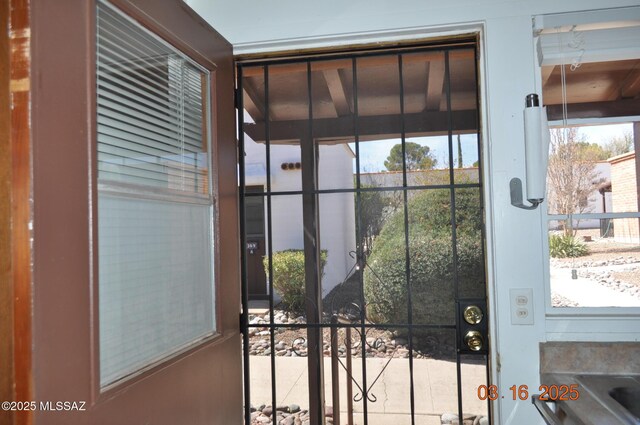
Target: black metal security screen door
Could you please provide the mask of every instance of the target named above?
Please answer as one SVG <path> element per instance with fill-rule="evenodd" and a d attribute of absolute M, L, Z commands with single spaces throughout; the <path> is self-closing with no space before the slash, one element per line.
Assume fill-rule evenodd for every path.
<path fill-rule="evenodd" d="M 488 352 L 478 80 L 476 40 L 461 39 L 445 44 L 239 62 L 237 68 L 240 151 L 240 180 L 243 247 L 243 304 L 245 424 L 417 424 L 466 423 L 489 423 L 489 405 L 479 388 L 488 383 Z M 265 246 L 262 262 L 267 280 L 268 301 L 261 306 L 250 298 L 247 265 L 257 248 L 247 233 L 245 208 L 255 196 L 263 199 Z M 246 188 L 263 187 L 263 192 Z"/>

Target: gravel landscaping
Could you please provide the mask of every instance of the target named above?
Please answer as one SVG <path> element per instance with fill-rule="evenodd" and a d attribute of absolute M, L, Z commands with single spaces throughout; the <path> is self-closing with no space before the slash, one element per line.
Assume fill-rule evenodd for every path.
<path fill-rule="evenodd" d="M 592 241 L 585 243 L 589 249 L 589 254 L 583 257 L 573 258 L 550 258 L 550 265 L 551 269 L 569 269 L 576 270 L 577 277 L 588 279 L 604 287 L 609 288 L 633 298 L 640 300 L 640 246 L 636 244 L 619 243 L 609 238 L 600 238 L 593 234 Z M 575 307 L 580 305 L 566 295 L 552 293 L 552 305 L 556 307 Z M 589 235 L 589 230 L 579 231 L 578 237 Z"/>
<path fill-rule="evenodd" d="M 633 297 L 640 299 L 640 286 L 617 278 L 616 276 L 620 276 L 620 273 L 615 273 L 611 271 L 602 271 L 578 270 L 578 276 L 590 279 L 595 281 L 602 285 L 615 290 L 619 292 L 628 294 Z M 632 272 L 634 277 L 636 272 L 637 274 L 637 268 Z"/>
<path fill-rule="evenodd" d="M 596 261 L 584 259 L 575 259 L 571 263 L 565 260 L 551 259 L 550 267 L 554 268 L 570 268 L 576 270 L 578 277 L 591 280 L 605 287 L 610 288 L 618 292 L 627 294 L 632 297 L 640 299 L 640 260 L 633 256 L 613 256 L 608 259 L 601 259 Z M 552 298 L 552 302 L 554 306 L 564 307 L 569 306 L 578 306 L 574 301 L 553 293 Z"/>
<path fill-rule="evenodd" d="M 391 331 L 381 328 L 368 328 L 366 332 L 364 351 L 367 357 L 390 358 L 409 358 L 409 345 L 406 337 L 394 335 Z M 294 328 L 276 328 L 274 337 L 275 343 L 273 348 L 276 356 L 289 357 L 307 356 L 306 329 Z M 441 344 L 433 337 L 426 337 L 414 336 L 414 346 L 413 357 L 417 359 L 426 358 L 435 358 L 455 360 L 455 348 Z M 267 356 L 271 354 L 270 332 L 268 327 L 250 327 L 249 354 Z M 274 323 L 287 325 L 288 324 L 301 325 L 305 323 L 304 317 L 292 315 L 282 310 L 274 310 Z M 355 358 L 361 358 L 363 354 L 362 340 L 358 331 L 353 329 L 351 340 L 351 355 Z M 344 328 L 338 330 L 338 355 L 343 358 L 347 356 L 346 332 Z M 330 335 L 330 329 L 323 329 L 323 350 L 325 356 L 331 356 Z M 269 323 L 270 318 L 269 314 L 263 315 L 250 315 L 250 324 L 255 326 Z"/>
<path fill-rule="evenodd" d="M 287 405 L 277 406 L 275 411 L 276 424 L 281 425 L 307 425 L 310 423 L 308 410 L 304 410 L 295 404 Z M 465 415 L 463 419 L 463 424 L 460 424 L 458 415 L 451 413 L 445 413 L 441 415 L 440 420 L 442 425 L 489 425 L 488 417 L 481 415 Z M 256 408 L 251 407 L 251 425 L 272 425 L 273 410 L 270 405 L 262 405 Z M 325 407 L 325 420 L 327 425 L 332 425 L 334 413 L 331 406 Z"/>
<path fill-rule="evenodd" d="M 277 405 L 275 414 L 276 420 L 276 424 L 281 425 L 309 425 L 309 414 L 308 410 L 304 410 L 299 406 L 295 404 L 288 405 L 278 406 Z M 265 425 L 272 424 L 273 411 L 272 406 L 262 405 L 256 408 L 252 407 L 251 410 L 251 425 Z M 327 425 L 333 425 L 333 409 L 329 406 L 325 408 L 325 420 Z"/>

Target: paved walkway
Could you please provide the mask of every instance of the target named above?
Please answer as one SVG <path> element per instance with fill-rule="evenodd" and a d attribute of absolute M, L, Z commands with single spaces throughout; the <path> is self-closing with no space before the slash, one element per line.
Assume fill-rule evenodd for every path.
<path fill-rule="evenodd" d="M 416 423 L 427 425 L 440 425 L 440 417 L 444 412 L 457 413 L 456 362 L 427 359 L 414 359 L 414 386 Z M 409 364 L 408 359 L 392 359 L 390 363 L 372 389 L 370 394 L 378 400 L 367 403 L 369 421 L 369 425 L 399 425 L 410 424 L 410 405 Z M 275 366 L 277 405 L 297 404 L 303 408 L 308 407 L 307 358 L 277 357 Z M 487 403 L 478 399 L 477 390 L 479 385 L 486 383 L 486 368 L 482 365 L 462 364 L 462 390 L 464 414 L 486 415 Z M 253 405 L 271 404 L 271 389 L 270 356 L 251 356 L 251 400 Z M 380 373 L 388 359 L 372 358 L 366 360 L 368 384 Z M 346 371 L 341 368 L 340 375 L 341 418 L 342 424 L 346 424 Z M 331 367 L 330 358 L 325 357 L 325 390 L 326 404 L 331 406 Z M 353 359 L 354 376 L 358 383 L 362 383 L 362 359 Z M 354 419 L 356 424 L 362 424 L 363 402 L 354 403 Z M 360 391 L 354 383 L 353 390 L 354 397 Z"/>
<path fill-rule="evenodd" d="M 570 268 L 550 268 L 550 279 L 552 292 L 556 293 L 585 307 L 627 306 L 637 307 L 640 303 L 637 298 L 602 285 L 590 279 L 580 277 L 572 280 Z M 599 269 L 593 268 L 593 272 Z"/>

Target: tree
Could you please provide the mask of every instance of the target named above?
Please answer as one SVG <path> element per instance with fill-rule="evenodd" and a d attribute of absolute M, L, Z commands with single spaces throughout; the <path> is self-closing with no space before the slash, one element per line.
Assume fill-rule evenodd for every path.
<path fill-rule="evenodd" d="M 603 150 L 608 153 L 608 157 L 611 157 L 619 155 L 630 152 L 634 149 L 634 145 L 633 136 L 631 132 L 625 132 L 622 136 L 614 137 L 609 140 L 605 145 Z"/>
<path fill-rule="evenodd" d="M 364 191 L 359 194 L 360 204 L 359 202 L 360 218 L 360 244 L 365 258 L 369 256 L 375 239 L 380 232 L 385 222 L 388 218 L 395 210 L 393 206 L 393 198 L 380 191 Z M 376 186 L 370 185 L 363 185 L 362 188 L 373 188 Z M 356 208 L 359 203 L 356 202 Z"/>
<path fill-rule="evenodd" d="M 405 142 L 406 166 L 407 170 L 432 169 L 434 168 L 437 162 L 430 150 L 429 146 L 423 146 L 414 142 Z M 388 171 L 401 171 L 403 168 L 402 144 L 399 143 L 393 146 L 387 159 L 384 164 Z"/>
<path fill-rule="evenodd" d="M 597 185 L 603 182 L 595 169 L 595 164 L 598 160 L 597 151 L 589 148 L 589 144 L 584 143 L 584 137 L 580 135 L 575 127 L 551 130 L 551 150 L 548 167 L 548 200 L 550 213 L 568 215 L 586 212 L 590 209 L 589 200 Z M 563 226 L 564 234 L 573 235 L 573 228 L 572 219 L 567 219 Z"/>
<path fill-rule="evenodd" d="M 595 161 L 602 161 L 607 160 L 611 156 L 609 152 L 604 148 L 600 145 L 596 143 L 590 143 L 583 141 L 576 141 L 577 147 L 580 151 L 582 156 L 589 158 Z"/>

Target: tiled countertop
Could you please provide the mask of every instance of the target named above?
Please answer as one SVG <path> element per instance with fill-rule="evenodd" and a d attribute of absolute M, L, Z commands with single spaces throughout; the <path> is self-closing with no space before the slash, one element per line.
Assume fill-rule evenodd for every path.
<path fill-rule="evenodd" d="M 577 400 L 569 400 L 557 403 L 565 412 L 572 415 L 588 425 L 613 425 L 623 423 L 614 416 L 611 411 L 589 392 L 576 378 L 581 375 L 601 375 L 640 376 L 640 342 L 603 343 L 593 342 L 549 342 L 540 344 L 540 369 L 541 385 L 577 385 L 579 396 Z"/>
<path fill-rule="evenodd" d="M 541 377 L 541 384 L 548 385 L 569 385 L 574 384 L 578 385 L 579 398 L 576 400 L 570 400 L 558 402 L 558 405 L 568 414 L 580 420 L 586 425 L 612 425 L 625 424 L 614 416 L 608 408 L 602 404 L 587 390 L 575 379 L 578 375 L 571 373 L 562 373 L 552 374 L 543 374 Z"/>
<path fill-rule="evenodd" d="M 557 373 L 592 374 L 640 374 L 640 342 L 548 342 L 540 344 L 540 374 Z"/>

